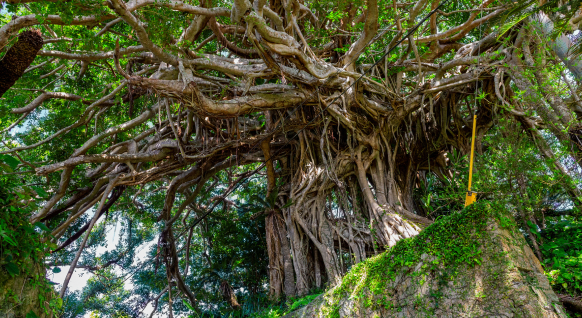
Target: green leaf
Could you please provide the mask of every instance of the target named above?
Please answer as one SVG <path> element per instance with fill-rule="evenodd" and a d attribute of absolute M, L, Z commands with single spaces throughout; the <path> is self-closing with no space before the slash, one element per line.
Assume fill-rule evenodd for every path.
<path fill-rule="evenodd" d="M 562 276 L 568 280 L 571 280 L 572 276 L 570 273 L 565 272 L 561 274 L 563 275 Z"/>
<path fill-rule="evenodd" d="M 281 208 L 287 208 L 294 204 L 294 203 L 291 199 Z"/>
<path fill-rule="evenodd" d="M 40 318 L 31 310 L 30 312 L 26 314 L 26 318 Z"/>
<path fill-rule="evenodd" d="M 53 273 L 60 273 L 61 271 L 62 270 L 58 267 L 54 267 L 52 270 Z"/>
<path fill-rule="evenodd" d="M 48 194 L 42 187 L 35 186 L 31 186 L 31 187 L 40 197 L 45 198 L 49 195 Z"/>
<path fill-rule="evenodd" d="M 9 165 L 12 169 L 15 169 L 20 163 L 21 162 L 17 159 L 11 156 L 7 155 L 3 155 L 1 158 L 3 162 L 4 162 Z"/>
<path fill-rule="evenodd" d="M 195 309 L 184 299 L 182 299 L 183 302 L 185 306 L 189 308 L 189 309 L 194 311 Z"/>
<path fill-rule="evenodd" d="M 17 246 L 17 244 L 11 237 L 4 233 L 0 233 L 0 236 L 7 242 L 11 245 L 13 246 Z"/>
<path fill-rule="evenodd" d="M 44 223 L 40 222 L 36 222 L 35 224 L 34 222 L 34 226 L 46 232 L 50 232 L 50 230 Z"/>
<path fill-rule="evenodd" d="M 254 194 L 249 197 L 250 201 L 255 201 L 257 202 L 265 208 L 268 208 L 269 206 L 267 202 L 262 198 L 259 196 L 255 194 Z"/>
<path fill-rule="evenodd" d="M 5 171 L 9 173 L 13 172 L 13 169 L 8 165 L 2 162 L 0 162 L 0 167 L 5 170 Z"/>
<path fill-rule="evenodd" d="M 327 18 L 334 22 L 339 20 L 343 17 L 344 13 L 343 12 L 335 11 L 331 11 L 327 16 Z"/>
<path fill-rule="evenodd" d="M 20 271 L 17 265 L 11 262 L 10 262 L 5 265 L 5 267 L 6 269 L 11 276 L 15 276 L 20 274 Z"/>
<path fill-rule="evenodd" d="M 43 24 L 46 19 L 41 15 L 37 15 L 35 16 L 39 24 Z M 28 318 L 28 316 L 26 317 Z"/>
<path fill-rule="evenodd" d="M 278 196 L 279 192 L 279 188 L 277 187 L 275 187 L 270 194 L 266 199 L 269 205 L 269 207 L 274 208 L 275 206 L 276 200 Z"/>

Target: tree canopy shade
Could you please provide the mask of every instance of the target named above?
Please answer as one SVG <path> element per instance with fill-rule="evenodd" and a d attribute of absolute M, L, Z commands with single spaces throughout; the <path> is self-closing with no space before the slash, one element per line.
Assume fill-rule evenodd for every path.
<path fill-rule="evenodd" d="M 476 113 L 477 180 L 474 188 L 480 199 L 500 200 L 513 209 L 538 257 L 543 260 L 540 233 L 554 217 L 576 218 L 582 201 L 578 184 L 582 155 L 582 103 L 579 96 L 580 66 L 574 36 L 582 19 L 579 1 L 487 1 L 307 0 L 185 0 L 97 0 L 10 0 L 3 4 L 0 32 L 1 63 L 12 65 L 11 55 L 26 33 L 41 32 L 44 44 L 31 65 L 0 100 L 1 152 L 8 199 L 37 229 L 47 266 L 70 266 L 64 283 L 57 288 L 65 303 L 51 308 L 65 317 L 76 317 L 92 309 L 106 316 L 137 316 L 163 309 L 171 317 L 176 312 L 220 313 L 254 307 L 266 285 L 271 300 L 300 296 L 339 282 L 348 268 L 395 245 L 400 240 L 417 235 L 438 217 L 462 209 L 473 118 Z M 75 268 L 84 268 L 96 274 L 82 292 L 69 292 L 67 286 Z M 121 237 L 116 247 L 97 258 L 91 257 L 98 245 L 105 245 L 104 232 L 119 229 Z M 148 242 L 155 242 L 145 261 L 137 262 L 135 254 Z M 24 265 L 27 261 L 2 258 L 2 264 Z M 578 293 L 582 288 L 565 284 L 563 293 Z M 123 289 L 128 281 L 134 289 Z"/>

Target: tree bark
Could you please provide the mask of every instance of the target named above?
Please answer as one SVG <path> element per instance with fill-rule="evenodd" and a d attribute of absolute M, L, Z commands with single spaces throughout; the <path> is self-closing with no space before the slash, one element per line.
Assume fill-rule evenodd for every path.
<path fill-rule="evenodd" d="M 19 78 L 23 75 L 25 71 L 35 58 L 38 52 L 43 47 L 43 40 L 39 30 L 29 30 L 23 32 L 19 35 L 18 40 L 7 52 L 6 54 L 0 62 L 0 98 L 11 87 L 12 87 Z"/>
<path fill-rule="evenodd" d="M 238 301 L 236 296 L 230 284 L 226 280 L 222 280 L 220 285 L 220 289 L 222 294 L 223 299 L 230 305 L 232 309 L 236 310 L 240 310 L 241 306 Z"/>

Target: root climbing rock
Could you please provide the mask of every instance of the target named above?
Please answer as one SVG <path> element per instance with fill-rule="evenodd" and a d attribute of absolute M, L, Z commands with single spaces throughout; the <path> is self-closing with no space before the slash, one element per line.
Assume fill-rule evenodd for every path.
<path fill-rule="evenodd" d="M 501 207 L 482 202 L 473 205 L 462 212 L 438 220 L 415 237 L 399 241 L 393 248 L 382 254 L 355 265 L 339 284 L 314 300 L 311 304 L 286 316 L 286 318 L 347 317 L 528 317 L 566 318 L 566 314 L 558 297 L 552 290 L 540 264 L 516 226 L 511 214 L 502 211 Z"/>
<path fill-rule="evenodd" d="M 569 309 L 574 312 L 581 313 L 582 313 L 582 297 L 573 297 L 569 295 L 559 294 L 558 293 L 558 297 L 567 309 Z"/>

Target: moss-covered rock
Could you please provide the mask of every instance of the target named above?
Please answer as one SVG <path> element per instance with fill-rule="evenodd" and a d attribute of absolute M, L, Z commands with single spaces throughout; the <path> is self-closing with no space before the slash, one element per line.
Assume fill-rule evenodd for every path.
<path fill-rule="evenodd" d="M 519 231 L 512 216 L 501 207 L 487 202 L 480 202 L 458 213 L 438 220 L 414 238 L 403 240 L 387 252 L 355 265 L 338 286 L 334 287 L 305 307 L 285 317 L 496 317 L 566 317 L 557 297 L 551 288 L 541 266 Z"/>
<path fill-rule="evenodd" d="M 0 318 L 28 318 L 32 317 L 45 318 L 54 317 L 54 309 L 58 308 L 62 305 L 62 301 L 57 296 L 52 287 L 47 284 L 46 275 L 46 270 L 38 264 L 33 264 L 29 263 L 25 271 L 20 275 L 13 277 L 7 273 L 0 270 Z"/>

